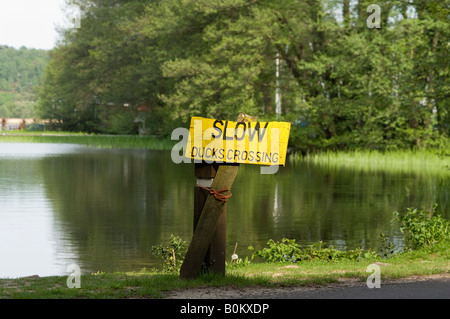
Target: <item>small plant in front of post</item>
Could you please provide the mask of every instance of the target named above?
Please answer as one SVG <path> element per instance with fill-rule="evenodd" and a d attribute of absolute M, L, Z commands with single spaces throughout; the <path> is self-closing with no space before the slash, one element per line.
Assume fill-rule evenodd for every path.
<path fill-rule="evenodd" d="M 184 241 L 179 237 L 172 234 L 171 237 L 171 242 L 169 246 L 157 245 L 159 246 L 152 246 L 152 252 L 155 256 L 163 258 L 163 271 L 171 273 L 178 272 L 183 262 L 186 245 L 186 241 Z"/>

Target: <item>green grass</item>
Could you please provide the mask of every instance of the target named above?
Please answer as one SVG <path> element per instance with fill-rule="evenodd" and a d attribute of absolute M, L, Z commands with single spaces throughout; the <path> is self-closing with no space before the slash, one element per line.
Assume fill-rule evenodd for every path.
<path fill-rule="evenodd" d="M 50 132 L 41 133 L 37 132 L 28 132 L 24 132 L 4 133 L 0 133 L 0 143 L 63 143 L 85 145 L 101 148 L 132 149 L 159 150 L 171 150 L 174 144 L 175 143 L 168 138 L 164 138 L 149 136 L 109 135 L 99 135 L 82 133 Z"/>
<path fill-rule="evenodd" d="M 405 173 L 414 172 L 440 174 L 450 175 L 450 153 L 447 151 L 423 150 L 409 150 L 387 151 L 385 152 L 364 150 L 360 151 L 334 152 L 330 151 L 304 155 L 296 154 L 290 157 L 292 163 L 298 162 L 313 163 L 317 165 L 367 171 L 382 171 L 390 173 Z"/>
<path fill-rule="evenodd" d="M 370 273 L 366 272 L 367 266 L 376 262 L 381 262 L 381 280 L 403 278 L 405 277 L 449 273 L 450 246 L 448 245 L 432 253 L 422 250 L 399 254 L 387 259 L 369 259 L 361 261 L 343 261 L 337 262 L 315 261 L 307 261 L 293 264 L 287 263 L 257 263 L 253 262 L 243 265 L 227 266 L 227 276 L 211 275 L 205 275 L 193 280 L 181 280 L 177 274 L 171 274 L 155 271 L 143 271 L 131 273 L 98 273 L 81 276 L 81 289 L 67 289 L 67 277 L 61 276 L 34 278 L 0 279 L 0 299 L 81 299 L 85 298 L 94 299 L 145 298 L 164 298 L 165 293 L 172 290 L 199 287 L 220 287 L 224 286 L 245 287 L 265 286 L 269 287 L 314 285 L 336 282 L 341 278 L 356 278 L 362 282 L 366 280 Z"/>

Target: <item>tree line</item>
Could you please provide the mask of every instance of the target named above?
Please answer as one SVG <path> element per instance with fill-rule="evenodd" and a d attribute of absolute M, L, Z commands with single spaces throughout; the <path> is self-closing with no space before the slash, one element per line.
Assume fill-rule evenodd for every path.
<path fill-rule="evenodd" d="M 24 47 L 17 49 L 0 44 L 0 118 L 31 118 L 35 116 L 35 109 L 37 98 L 35 88 L 42 84 L 42 76 L 48 61 L 48 56 L 47 51 L 43 50 L 31 49 Z"/>
<path fill-rule="evenodd" d="M 69 0 L 81 10 L 80 27 L 62 30 L 62 40 L 51 53 L 39 97 L 39 115 L 57 120 L 62 129 L 105 133 L 167 135 L 176 127 L 187 127 L 191 116 L 198 116 L 234 120 L 239 112 L 258 116 L 260 120 L 278 120 L 292 122 L 290 144 L 299 150 L 368 148 L 373 149 L 428 147 L 442 144 L 450 134 L 448 41 L 450 32 L 448 3 L 444 0 L 382 0 L 375 2 L 380 11 L 368 10 L 373 0 L 223 0 L 219 1 L 203 0 Z"/>

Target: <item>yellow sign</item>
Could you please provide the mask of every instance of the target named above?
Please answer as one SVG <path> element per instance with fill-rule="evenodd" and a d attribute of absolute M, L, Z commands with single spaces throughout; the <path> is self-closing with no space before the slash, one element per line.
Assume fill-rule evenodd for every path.
<path fill-rule="evenodd" d="M 285 165 L 286 154 L 291 124 L 286 122 L 241 122 L 227 121 L 197 117 L 192 117 L 191 122 L 185 156 L 196 160 L 200 160 L 210 163 L 214 162 L 219 163 L 239 163 L 265 165 Z"/>

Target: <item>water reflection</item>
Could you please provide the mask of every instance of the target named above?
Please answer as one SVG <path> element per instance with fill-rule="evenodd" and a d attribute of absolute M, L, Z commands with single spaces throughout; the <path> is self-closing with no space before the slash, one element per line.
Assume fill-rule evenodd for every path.
<path fill-rule="evenodd" d="M 11 160 L 3 157 L 0 161 L 0 277 L 19 277 L 37 274 L 45 276 L 65 273 L 65 269 L 54 260 L 72 259 L 76 256 L 67 249 L 59 252 L 57 248 L 61 233 L 59 225 L 55 222 L 51 204 L 46 195 L 40 161 L 35 159 Z"/>
<path fill-rule="evenodd" d="M 53 200 L 55 218 L 61 224 L 67 239 L 75 246 L 85 269 L 96 271 L 136 270 L 154 265 L 150 250 L 152 245 L 156 245 L 169 238 L 171 233 L 178 234 L 188 234 L 192 228 L 191 214 L 192 198 L 192 170 L 171 164 L 166 157 L 157 152 L 121 151 L 102 151 L 95 154 L 74 154 L 42 161 L 43 169 L 46 173 L 47 196 Z"/>
<path fill-rule="evenodd" d="M 90 150 L 85 147 L 80 145 L 66 144 L 51 144 L 29 143 L 0 143 L 0 160 L 17 159 L 34 159 L 52 156 L 57 156 L 63 154 L 73 153 L 78 152 L 86 152 Z"/>
<path fill-rule="evenodd" d="M 378 249 L 380 245 L 379 234 L 383 232 L 398 244 L 401 237 L 398 226 L 391 223 L 393 211 L 403 211 L 408 207 L 432 208 L 433 203 L 437 202 L 444 216 L 449 217 L 448 189 L 450 189 L 450 181 L 448 177 L 424 175 L 417 173 L 388 174 L 384 172 L 368 172 L 319 166 L 305 163 L 299 163 L 280 169 L 276 175 L 264 176 L 258 174 L 257 167 L 241 166 L 239 174 L 233 187 L 233 199 L 228 205 L 227 216 L 229 224 L 228 231 L 229 241 L 242 243 L 241 249 L 253 244 L 257 248 L 262 248 L 269 238 L 279 240 L 284 237 L 294 238 L 299 242 L 306 245 L 312 242 L 322 240 L 341 249 L 361 247 L 365 249 Z M 245 248 L 240 253 L 246 254 Z"/>
<path fill-rule="evenodd" d="M 152 256 L 150 250 L 153 245 L 167 244 L 172 233 L 189 241 L 192 235 L 194 173 L 192 164 L 172 164 L 169 152 L 99 150 L 72 145 L 30 144 L 0 144 L 0 277 L 63 274 L 70 263 L 77 263 L 84 272 L 109 271 L 136 271 L 157 266 L 160 262 Z M 366 172 L 300 163 L 289 164 L 274 175 L 261 175 L 257 166 L 242 165 L 232 189 L 233 195 L 227 206 L 227 239 L 229 255 L 237 242 L 239 256 L 248 256 L 247 246 L 262 248 L 269 239 L 279 240 L 284 237 L 294 238 L 303 245 L 322 240 L 341 249 L 359 247 L 377 249 L 379 233 L 383 232 L 397 243 L 401 237 L 397 226 L 390 223 L 393 211 L 413 207 L 431 207 L 434 202 L 438 202 L 445 217 L 449 218 L 448 178 L 410 173 L 389 174 L 382 172 Z"/>

